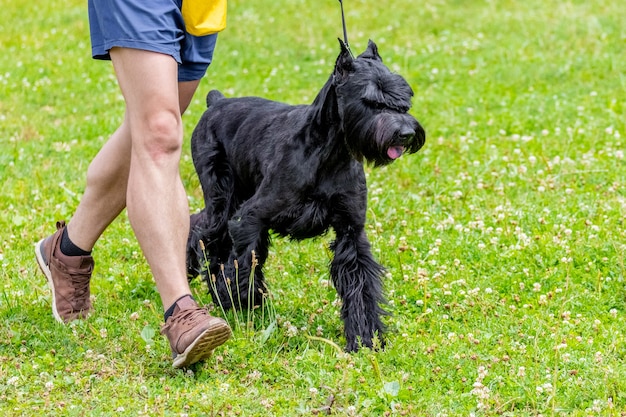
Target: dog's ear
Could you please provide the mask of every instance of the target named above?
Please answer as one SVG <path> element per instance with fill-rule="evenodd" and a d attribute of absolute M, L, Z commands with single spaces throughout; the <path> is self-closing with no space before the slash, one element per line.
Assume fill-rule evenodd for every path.
<path fill-rule="evenodd" d="M 354 58 L 353 58 L 350 50 L 347 44 L 345 44 L 339 37 L 338 39 L 340 44 L 341 50 L 336 62 L 335 67 L 335 72 L 342 76 L 343 76 L 349 72 L 352 71 Z"/>
<path fill-rule="evenodd" d="M 377 60 L 382 62 L 382 59 L 379 54 L 378 51 L 377 45 L 370 39 L 368 42 L 368 46 L 366 50 L 360 55 L 359 54 L 358 58 L 363 58 Z"/>
<path fill-rule="evenodd" d="M 338 38 L 339 44 L 340 44 L 341 54 L 346 54 L 351 56 L 351 53 L 349 48 L 347 44 L 340 38 Z"/>

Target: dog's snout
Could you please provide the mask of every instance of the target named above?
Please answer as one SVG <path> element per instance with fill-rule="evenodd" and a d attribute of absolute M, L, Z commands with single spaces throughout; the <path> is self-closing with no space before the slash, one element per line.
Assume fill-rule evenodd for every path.
<path fill-rule="evenodd" d="M 403 143 L 407 143 L 412 141 L 415 135 L 415 131 L 410 128 L 406 128 L 398 132 L 398 137 Z"/>
<path fill-rule="evenodd" d="M 425 141 L 425 132 L 421 125 L 416 122 L 415 125 L 407 126 L 401 129 L 398 134 L 399 139 L 408 147 L 410 153 L 416 152 L 424 145 Z"/>

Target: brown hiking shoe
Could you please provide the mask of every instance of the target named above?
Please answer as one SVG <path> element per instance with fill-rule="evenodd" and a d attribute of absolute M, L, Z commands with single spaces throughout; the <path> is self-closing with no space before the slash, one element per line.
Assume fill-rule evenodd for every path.
<path fill-rule="evenodd" d="M 173 367 L 178 368 L 186 367 L 211 356 L 214 349 L 228 340 L 231 335 L 231 329 L 225 320 L 217 317 L 210 316 L 206 308 L 200 308 L 190 295 L 177 301 L 173 313 L 162 327 L 161 331 L 169 340 L 174 360 Z"/>
<path fill-rule="evenodd" d="M 35 249 L 36 258 L 40 268 L 48 280 L 52 295 L 52 311 L 56 320 L 62 323 L 66 323 L 78 319 L 87 317 L 91 310 L 90 291 L 89 284 L 94 265 L 93 257 L 89 256 L 66 256 L 60 250 L 60 244 L 62 233 L 66 226 L 64 220 L 56 223 L 57 230 L 54 234 L 38 242 Z"/>

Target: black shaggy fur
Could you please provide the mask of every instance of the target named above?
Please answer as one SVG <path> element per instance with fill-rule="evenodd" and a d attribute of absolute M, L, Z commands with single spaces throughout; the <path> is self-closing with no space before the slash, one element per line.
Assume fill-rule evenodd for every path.
<path fill-rule="evenodd" d="M 334 253 L 330 268 L 333 283 L 343 303 L 341 310 L 348 351 L 356 351 L 360 344 L 371 347 L 376 334 L 381 338 L 385 328 L 380 317 L 386 313 L 380 306 L 385 303 L 382 281 L 384 268 L 373 258 L 365 231 L 367 195 L 363 161 L 378 166 L 387 165 L 403 154 L 417 152 L 425 142 L 425 131 L 409 112 L 413 91 L 405 80 L 385 67 L 374 43 L 370 41 L 365 52 L 354 58 L 341 40 L 341 51 L 332 74 L 312 104 L 295 106 L 256 97 L 226 98 L 218 91 L 211 91 L 207 97 L 207 109 L 192 135 L 192 157 L 204 192 L 205 208 L 192 216 L 188 252 L 188 273 L 191 278 L 203 272 L 213 298 L 227 308 L 247 308 L 262 304 L 265 287 L 263 269 L 270 243 L 269 231 L 298 240 L 319 236 L 332 227 L 337 237 L 330 247 Z M 208 271 L 204 270 L 205 252 L 208 259 Z M 254 271 L 253 284 L 249 276 Z"/>

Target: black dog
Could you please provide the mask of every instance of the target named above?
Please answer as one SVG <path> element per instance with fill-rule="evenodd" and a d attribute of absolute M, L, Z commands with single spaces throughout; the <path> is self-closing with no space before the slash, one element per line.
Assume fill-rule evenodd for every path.
<path fill-rule="evenodd" d="M 384 301 L 382 279 L 384 268 L 373 258 L 365 231 L 367 193 L 363 161 L 379 166 L 390 163 L 405 153 L 416 153 L 425 142 L 425 131 L 409 112 L 413 91 L 405 80 L 385 67 L 374 43 L 370 41 L 364 53 L 354 59 L 347 46 L 340 40 L 341 51 L 332 74 L 312 104 L 294 106 L 256 97 L 226 98 L 218 91 L 211 91 L 207 97 L 208 108 L 201 118 L 192 136 L 192 157 L 204 193 L 205 209 L 192 216 L 188 252 L 188 272 L 191 278 L 201 273 L 207 253 L 209 268 L 204 273 L 213 299 L 227 308 L 247 308 L 262 304 L 265 287 L 262 267 L 268 255 L 269 231 L 298 240 L 318 236 L 332 227 L 337 235 L 330 248 L 335 252 L 329 268 L 333 283 L 342 301 L 342 316 L 348 352 L 358 350 L 359 343 L 372 348 L 375 335 L 381 336 L 385 328 L 380 318 L 385 312 L 380 306 Z"/>

